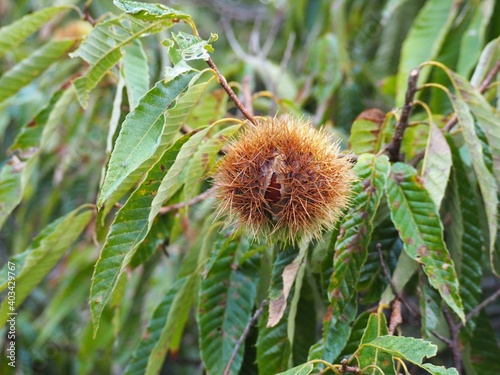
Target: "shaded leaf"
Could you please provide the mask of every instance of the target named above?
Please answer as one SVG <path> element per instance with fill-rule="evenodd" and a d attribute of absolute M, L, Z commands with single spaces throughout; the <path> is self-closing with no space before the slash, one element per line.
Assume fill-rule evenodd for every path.
<path fill-rule="evenodd" d="M 491 0 L 487 0 L 481 2 L 474 10 L 474 14 L 467 30 L 462 37 L 459 51 L 460 52 L 456 70 L 460 75 L 465 77 L 468 76 L 476 63 L 481 51 L 480 49 L 483 45 L 486 31 L 492 15 L 495 1 Z"/>
<path fill-rule="evenodd" d="M 423 265 L 423 270 L 427 275 L 432 286 L 436 288 L 444 300 L 463 321 L 465 318 L 462 303 L 459 293 L 458 279 L 451 259 L 443 239 L 443 227 L 437 211 L 428 193 L 418 180 L 415 170 L 409 165 L 402 163 L 394 163 L 387 185 L 387 193 L 392 219 L 403 241 L 405 251 L 410 257 Z"/>
<path fill-rule="evenodd" d="M 450 97 L 462 131 L 464 140 L 470 155 L 472 164 L 477 178 L 485 206 L 488 225 L 489 237 L 490 261 L 495 272 L 500 272 L 500 270 L 495 270 L 494 266 L 495 262 L 493 258 L 494 254 L 494 247 L 497 231 L 498 186 L 493 175 L 488 168 L 483 157 L 481 141 L 476 133 L 474 120 L 466 103 L 458 96 L 451 94 Z"/>
<path fill-rule="evenodd" d="M 244 264 L 236 266 L 237 260 L 248 247 L 233 238 L 229 238 L 222 246 L 201 285 L 199 298 L 198 313 L 198 322 L 200 333 L 201 355 L 206 368 L 209 374 L 222 374 L 229 361 L 237 343 L 250 319 L 256 293 L 258 280 L 259 256 L 248 259 Z M 230 374 L 238 374 L 243 358 L 244 345 L 241 345 L 230 369 Z"/>
<path fill-rule="evenodd" d="M 74 44 L 74 40 L 60 40 L 58 41 L 51 41 L 47 43 L 42 47 L 36 50 L 28 57 L 3 74 L 0 78 L 0 103 L 15 94 L 23 87 L 27 85 L 36 78 L 40 76 L 48 67 L 60 59 Z"/>
<path fill-rule="evenodd" d="M 9 262 L 14 263 L 16 268 L 15 272 L 15 289 L 16 297 L 15 301 L 17 309 L 31 292 L 53 268 L 72 244 L 75 242 L 89 222 L 93 215 L 93 213 L 88 206 L 82 206 L 56 220 L 43 229 L 41 233 L 33 240 L 31 244 L 24 252 L 17 255 L 10 259 Z M 0 326 L 4 325 L 8 317 L 7 312 L 10 310 L 7 298 L 2 301 L 0 308 L 1 315 L 0 322 Z M 5 264 L 0 275 L 0 291 L 5 290 L 8 284 L 7 275 L 7 264 Z"/>
<path fill-rule="evenodd" d="M 403 44 L 397 79 L 397 89 L 396 106 L 400 106 L 403 104 L 406 90 L 408 76 L 411 70 L 416 68 L 422 63 L 436 58 L 455 17 L 458 8 L 453 0 L 430 0 L 425 3 L 414 21 L 411 29 Z M 419 82 L 425 82 L 429 74 L 429 70 L 420 71 Z"/>
<path fill-rule="evenodd" d="M 482 257 L 483 238 L 476 197 L 463 162 L 460 156 L 458 149 L 449 137 L 449 142 L 453 158 L 453 166 L 456 177 L 456 183 L 462 223 L 461 237 L 459 253 L 461 256 L 461 266 L 459 275 L 460 287 L 460 294 L 463 301 L 465 313 L 467 314 L 481 302 Z M 467 322 L 467 326 L 474 327 L 474 318 Z"/>
<path fill-rule="evenodd" d="M 343 312 L 345 307 L 356 293 L 356 287 L 362 267 L 366 259 L 368 246 L 373 226 L 373 219 L 383 193 L 389 170 L 389 161 L 385 155 L 377 157 L 370 154 L 363 154 L 359 158 L 357 163 L 353 170 L 359 179 L 353 186 L 353 202 L 348 212 L 340 224 L 339 234 L 335 246 L 334 269 L 328 290 L 333 323 Z"/>
<path fill-rule="evenodd" d="M 43 9 L 39 11 L 31 13 L 0 29 L 0 57 L 11 51 L 20 44 L 33 33 L 40 29 L 45 24 L 60 13 L 72 8 L 68 6 L 56 6 Z"/>

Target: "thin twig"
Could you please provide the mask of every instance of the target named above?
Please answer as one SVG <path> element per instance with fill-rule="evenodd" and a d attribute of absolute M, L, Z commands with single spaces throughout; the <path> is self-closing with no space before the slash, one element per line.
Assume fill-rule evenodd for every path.
<path fill-rule="evenodd" d="M 253 116 L 241 102 L 236 95 L 232 89 L 228 84 L 226 80 L 221 74 L 217 67 L 211 58 L 208 58 L 207 63 L 215 72 L 220 84 L 229 96 L 236 106 L 241 112 L 253 125 L 257 126 L 257 122 Z"/>
<path fill-rule="evenodd" d="M 160 208 L 159 213 L 161 215 L 163 215 L 169 212 L 183 208 L 189 206 L 191 206 L 204 200 L 211 196 L 215 191 L 216 187 L 213 187 L 196 196 L 190 200 L 186 202 L 181 202 L 179 203 L 166 206 Z"/>
<path fill-rule="evenodd" d="M 469 321 L 473 317 L 477 314 L 485 307 L 494 301 L 500 296 L 500 289 L 498 289 L 498 290 L 479 304 L 466 315 L 465 322 Z M 464 325 L 463 321 L 458 324 L 458 328 L 460 328 L 464 326 Z"/>
<path fill-rule="evenodd" d="M 442 341 L 449 346 L 451 345 L 451 340 L 448 338 L 444 336 L 438 332 L 434 330 L 431 333 L 440 340 Z"/>
<path fill-rule="evenodd" d="M 267 303 L 267 300 L 264 299 L 261 303 L 259 307 L 255 312 L 246 326 L 242 334 L 236 343 L 234 349 L 230 358 L 226 366 L 223 374 L 226 375 L 230 374 L 231 367 L 239 350 L 239 349 L 247 337 L 250 332 L 251 327 L 254 325 L 260 315 L 262 314 Z"/>
<path fill-rule="evenodd" d="M 395 162 L 400 160 L 400 150 L 403 138 L 404 133 L 408 125 L 409 118 L 411 114 L 413 106 L 413 99 L 418 89 L 417 86 L 417 82 L 419 74 L 419 69 L 414 69 L 409 73 L 408 83 L 408 87 L 406 93 L 405 100 L 400 118 L 396 125 L 394 134 L 391 142 L 387 145 L 386 150 L 391 161 Z"/>
<path fill-rule="evenodd" d="M 454 366 L 459 374 L 461 374 L 462 363 L 461 362 L 461 355 L 459 335 L 460 331 L 459 325 L 456 324 L 451 314 L 447 308 L 443 308 L 443 313 L 446 320 L 448 324 L 450 333 L 450 337 L 448 345 L 452 353 L 453 361 Z"/>
<path fill-rule="evenodd" d="M 409 164 L 413 166 L 414 167 L 416 167 L 419 162 L 425 157 L 425 150 L 423 150 L 418 153 L 417 153 L 413 159 L 409 161 Z"/>
<path fill-rule="evenodd" d="M 500 60 L 499 60 L 485 78 L 478 88 L 479 93 L 483 94 L 488 88 L 500 70 Z M 443 128 L 443 131 L 446 132 L 450 131 L 458 122 L 458 119 L 455 113 Z"/>

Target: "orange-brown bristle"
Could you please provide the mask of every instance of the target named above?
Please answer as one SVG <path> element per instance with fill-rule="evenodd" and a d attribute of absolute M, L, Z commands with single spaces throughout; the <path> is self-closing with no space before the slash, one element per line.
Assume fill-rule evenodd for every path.
<path fill-rule="evenodd" d="M 288 116 L 284 116 L 277 118 L 259 118 L 257 126 L 247 128 L 238 141 L 230 146 L 226 155 L 219 165 L 215 177 L 215 183 L 217 187 L 218 213 L 229 217 L 231 221 L 244 228 L 255 236 L 271 236 L 277 239 L 295 242 L 304 237 L 311 238 L 318 237 L 322 229 L 332 227 L 343 209 L 347 206 L 352 178 L 351 165 L 346 158 L 339 157 L 339 149 L 337 144 L 332 142 L 324 132 L 316 130 L 310 125 Z"/>

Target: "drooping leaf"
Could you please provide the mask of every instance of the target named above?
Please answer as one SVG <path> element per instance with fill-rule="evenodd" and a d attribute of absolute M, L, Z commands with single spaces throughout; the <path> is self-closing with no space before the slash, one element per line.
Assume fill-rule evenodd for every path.
<path fill-rule="evenodd" d="M 278 257 L 273 267 L 273 272 L 271 286 L 269 296 L 269 315 L 267 324 L 267 328 L 273 327 L 279 323 L 283 316 L 287 307 L 287 303 L 290 292 L 296 281 L 301 280 L 298 276 L 300 271 L 304 264 L 308 246 L 308 242 L 302 241 L 297 255 L 294 250 L 289 251 L 283 258 Z"/>
<path fill-rule="evenodd" d="M 103 217 L 110 210 L 112 206 L 124 196 L 149 170 L 159 159 L 170 145 L 177 139 L 181 126 L 189 121 L 198 106 L 201 97 L 203 97 L 211 81 L 214 79 L 212 74 L 207 80 L 201 74 L 200 77 L 194 84 L 189 86 L 186 92 L 176 101 L 176 105 L 172 108 L 166 111 L 165 118 L 165 127 L 158 147 L 154 154 L 126 178 L 120 185 L 110 196 L 103 210 Z"/>
<path fill-rule="evenodd" d="M 109 163 L 99 198 L 98 204 L 99 208 L 124 180 L 146 160 L 151 157 L 158 146 L 165 126 L 164 114 L 175 101 L 186 89 L 189 85 L 191 80 L 197 73 L 191 72 L 180 76 L 167 83 L 160 81 L 146 94 L 141 98 L 137 106 L 127 116 L 123 123 L 112 154 Z"/>
<path fill-rule="evenodd" d="M 40 112 L 29 125 L 19 134 L 14 143 L 11 150 L 20 149 L 29 151 L 27 159 L 22 161 L 15 155 L 5 164 L 0 173 L 0 203 L 0 228 L 11 213 L 20 203 L 23 197 L 25 189 L 36 166 L 40 155 L 49 141 L 71 103 L 73 96 L 72 90 L 66 89 L 55 93 L 47 107 Z"/>
<path fill-rule="evenodd" d="M 149 216 L 149 221 L 152 222 L 158 213 L 163 203 L 164 202 L 171 198 L 176 191 L 183 184 L 179 180 L 181 174 L 196 150 L 204 138 L 212 128 L 212 125 L 195 133 L 183 146 L 178 155 L 175 162 L 163 178 L 151 205 L 151 210 Z"/>
<path fill-rule="evenodd" d="M 389 162 L 387 156 L 376 156 L 369 154 L 362 154 L 353 170 L 359 179 L 353 186 L 353 202 L 350 209 L 340 224 L 339 235 L 335 245 L 334 268 L 329 287 L 330 311 L 334 323 L 343 313 L 344 309 L 356 293 L 356 287 L 360 274 L 361 269 L 366 259 L 368 246 L 373 226 L 373 219 L 383 193 L 389 171 Z"/>
<path fill-rule="evenodd" d="M 42 47 L 38 49 L 25 59 L 3 74 L 0 78 L 0 103 L 16 93 L 23 87 L 27 85 L 42 74 L 51 65 L 60 59 L 74 44 L 74 40 L 55 40 L 47 43 Z"/>
<path fill-rule="evenodd" d="M 386 375 L 396 374 L 392 357 L 386 353 L 380 351 L 376 348 L 370 347 L 365 347 L 359 351 L 357 358 L 359 363 L 359 367 L 363 369 L 368 366 L 374 364 L 378 366 L 384 373 Z M 380 313 L 370 315 L 365 331 L 361 340 L 361 345 L 368 343 L 381 336 L 388 335 L 387 323 L 384 314 L 380 312 Z M 365 371 L 362 373 L 375 375 L 379 371 L 374 368 L 371 370 Z"/>
<path fill-rule="evenodd" d="M 425 369 L 434 375 L 458 375 L 458 372 L 453 368 L 447 369 L 429 364 L 423 364 L 424 358 L 429 358 L 435 356 L 437 352 L 437 347 L 429 342 L 424 340 L 401 336 L 381 336 L 368 343 L 364 344 L 366 346 L 373 347 L 382 351 L 392 354 L 392 355 L 410 362 L 420 367 Z"/>
<path fill-rule="evenodd" d="M 200 333 L 201 355 L 208 374 L 219 374 L 223 373 L 231 358 L 236 345 L 250 319 L 257 289 L 259 256 L 250 258 L 243 264 L 236 266 L 237 260 L 248 248 L 249 244 L 245 244 L 248 240 L 243 239 L 241 245 L 238 240 L 231 237 L 223 243 L 221 251 L 217 253 L 217 258 L 212 264 L 201 284 L 198 309 L 198 322 Z M 238 374 L 242 363 L 244 346 L 240 345 L 230 368 L 230 374 Z"/>
<path fill-rule="evenodd" d="M 38 30 L 45 24 L 60 13 L 71 8 L 70 6 L 66 6 L 58 6 L 46 8 L 36 12 L 29 14 L 10 24 L 0 29 L 0 57 L 11 51 L 22 43 L 25 39 Z"/>
<path fill-rule="evenodd" d="M 360 155 L 364 153 L 376 153 L 379 151 L 382 144 L 383 136 L 382 131 L 382 125 L 386 118 L 385 114 L 381 111 L 379 109 L 373 108 L 364 111 L 357 116 L 351 128 L 349 143 L 351 149 L 356 155 Z"/>
<path fill-rule="evenodd" d="M 405 251 L 410 257 L 423 265 L 423 269 L 429 279 L 430 284 L 437 289 L 443 299 L 461 319 L 465 319 L 462 302 L 459 293 L 458 278 L 453 264 L 443 239 L 443 227 L 435 206 L 428 193 L 419 182 L 414 168 L 404 163 L 394 163 L 387 185 L 387 193 L 392 219 L 403 241 Z"/>
<path fill-rule="evenodd" d="M 134 42 L 128 45 L 124 46 L 123 51 L 122 70 L 122 74 L 125 80 L 125 85 L 127 90 L 129 105 L 131 109 L 135 108 L 139 100 L 149 89 L 149 69 L 147 57 L 140 41 L 137 38 Z"/>
<path fill-rule="evenodd" d="M 482 256 L 482 248 L 483 242 L 481 226 L 475 194 L 473 190 L 463 162 L 460 156 L 459 151 L 450 137 L 449 140 L 450 147 L 452 151 L 454 172 L 456 176 L 456 181 L 460 211 L 460 215 L 462 219 L 461 247 L 460 252 L 461 257 L 460 282 L 460 294 L 462 298 L 466 315 L 481 302 Z M 469 327 L 474 327 L 474 318 L 467 322 Z"/>
<path fill-rule="evenodd" d="M 419 264 L 414 260 L 404 251 L 402 251 L 399 257 L 394 271 L 392 276 L 391 281 L 397 291 L 402 291 L 404 287 L 415 273 L 418 270 Z M 380 304 L 389 305 L 394 299 L 396 297 L 390 285 L 388 285 L 382 295 L 380 300 Z"/>
<path fill-rule="evenodd" d="M 471 157 L 471 161 L 477 178 L 485 206 L 489 233 L 489 240 L 490 260 L 494 272 L 500 273 L 500 270 L 496 270 L 494 266 L 496 263 L 493 257 L 495 253 L 494 247 L 497 231 L 497 222 L 498 194 L 498 185 L 493 175 L 485 162 L 483 155 L 481 142 L 476 132 L 475 127 L 474 120 L 467 104 L 458 96 L 451 94 L 450 97 L 461 128 L 467 149 Z M 491 143 L 496 145 L 496 142 Z"/>
<path fill-rule="evenodd" d="M 429 193 L 436 207 L 440 207 L 445 193 L 447 184 L 449 179 L 450 171 L 452 164 L 451 152 L 445 138 L 439 129 L 430 118 L 430 125 L 429 136 L 425 153 L 423 168 L 423 184 Z"/>
<path fill-rule="evenodd" d="M 16 311 L 22 303 L 31 292 L 53 268 L 72 244 L 75 242 L 89 222 L 94 213 L 86 206 L 82 206 L 49 224 L 31 243 L 31 244 L 24 252 L 17 255 L 10 259 L 9 262 L 14 263 L 16 268 L 14 272 L 15 276 L 15 291 L 16 295 L 15 304 Z M 8 317 L 7 313 L 11 307 L 8 303 L 7 298 L 2 301 L 0 308 L 2 314 L 0 318 L 0 326 L 4 325 Z M 8 284 L 7 273 L 7 264 L 3 266 L 0 278 L 0 291 L 5 290 Z"/>
<path fill-rule="evenodd" d="M 151 169 L 143 182 L 132 194 L 124 205 L 118 212 L 110 229 L 96 265 L 92 281 L 90 296 L 91 309 L 94 331 L 98 329 L 100 316 L 114 289 L 120 275 L 140 244 L 146 236 L 152 223 L 148 221 L 151 204 L 163 177 L 166 171 L 170 169 L 183 145 L 190 139 L 191 133 L 180 139 L 166 151 L 157 164 Z"/>
<path fill-rule="evenodd" d="M 441 47 L 447 33 L 451 26 L 457 12 L 458 8 L 453 0 L 430 0 L 425 3 L 414 21 L 411 29 L 403 44 L 402 48 L 397 81 L 397 90 L 396 105 L 399 106 L 403 105 L 406 90 L 408 76 L 411 70 L 416 68 L 423 62 L 435 59 Z M 419 82 L 424 82 L 427 78 L 429 73 L 426 69 L 420 73 Z"/>

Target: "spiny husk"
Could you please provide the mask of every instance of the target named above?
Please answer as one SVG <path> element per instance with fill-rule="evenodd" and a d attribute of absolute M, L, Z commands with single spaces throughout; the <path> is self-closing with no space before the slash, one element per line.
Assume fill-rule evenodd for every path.
<path fill-rule="evenodd" d="M 276 118 L 260 118 L 256 126 L 248 126 L 237 142 L 229 146 L 227 154 L 219 164 L 214 180 L 218 204 L 217 213 L 228 217 L 229 222 L 243 228 L 255 237 L 261 237 L 295 243 L 303 238 L 310 239 L 319 237 L 323 229 L 333 227 L 343 209 L 348 205 L 350 188 L 353 177 L 350 163 L 347 158 L 339 155 L 339 146 L 331 140 L 325 132 L 314 129 L 310 124 L 287 115 Z"/>

